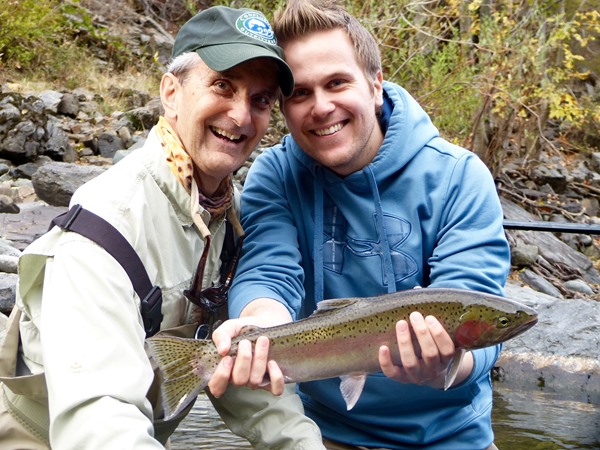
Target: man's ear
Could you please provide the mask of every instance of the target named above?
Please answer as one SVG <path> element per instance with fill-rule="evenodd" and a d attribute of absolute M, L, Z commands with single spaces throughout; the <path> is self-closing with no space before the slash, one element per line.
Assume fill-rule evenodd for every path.
<path fill-rule="evenodd" d="M 160 85 L 160 94 L 162 105 L 163 105 L 165 118 L 170 119 L 176 119 L 178 110 L 177 105 L 179 100 L 178 98 L 178 94 L 181 88 L 179 81 L 176 76 L 170 73 L 165 73 L 162 77 Z"/>
<path fill-rule="evenodd" d="M 373 80 L 374 93 L 375 99 L 375 103 L 378 108 L 383 105 L 383 78 L 382 71 L 378 71 Z"/>

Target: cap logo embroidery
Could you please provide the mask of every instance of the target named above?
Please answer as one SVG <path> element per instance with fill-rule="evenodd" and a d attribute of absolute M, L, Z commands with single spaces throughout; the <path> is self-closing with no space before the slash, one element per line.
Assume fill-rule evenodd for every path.
<path fill-rule="evenodd" d="M 237 30 L 247 36 L 275 46 L 277 43 L 273 30 L 272 30 L 268 21 L 262 14 L 254 12 L 243 13 L 237 20 L 236 25 Z"/>

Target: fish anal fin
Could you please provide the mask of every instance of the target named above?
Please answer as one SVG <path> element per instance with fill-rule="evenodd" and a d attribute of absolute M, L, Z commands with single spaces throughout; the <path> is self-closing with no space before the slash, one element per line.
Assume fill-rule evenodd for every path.
<path fill-rule="evenodd" d="M 351 410 L 355 405 L 359 398 L 363 390 L 364 385 L 366 380 L 366 373 L 360 374 L 346 375 L 339 377 L 341 378 L 340 389 L 342 396 L 346 402 L 347 410 Z"/>
<path fill-rule="evenodd" d="M 450 361 L 446 371 L 444 387 L 444 391 L 450 388 L 454 382 L 458 373 L 460 366 L 466 352 L 466 350 L 461 348 L 462 349 L 456 349 L 455 353 L 453 357 Z"/>

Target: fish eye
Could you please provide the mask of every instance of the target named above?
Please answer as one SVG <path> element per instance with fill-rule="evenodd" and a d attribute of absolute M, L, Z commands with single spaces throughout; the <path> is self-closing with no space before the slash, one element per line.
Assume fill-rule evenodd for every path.
<path fill-rule="evenodd" d="M 502 316 L 497 319 L 497 323 L 499 327 L 505 327 L 509 325 L 510 321 L 507 317 Z"/>

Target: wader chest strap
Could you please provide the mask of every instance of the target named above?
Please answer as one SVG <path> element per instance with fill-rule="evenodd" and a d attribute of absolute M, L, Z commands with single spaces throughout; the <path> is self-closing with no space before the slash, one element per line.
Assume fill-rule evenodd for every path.
<path fill-rule="evenodd" d="M 107 221 L 79 205 L 75 205 L 66 212 L 54 218 L 50 225 L 51 229 L 55 224 L 64 230 L 76 232 L 95 242 L 102 247 L 118 261 L 127 273 L 137 294 L 141 300 L 141 313 L 147 337 L 154 335 L 159 329 L 163 316 L 161 311 L 162 301 L 162 294 L 159 286 L 153 286 L 142 262 L 137 253 L 120 232 Z"/>

